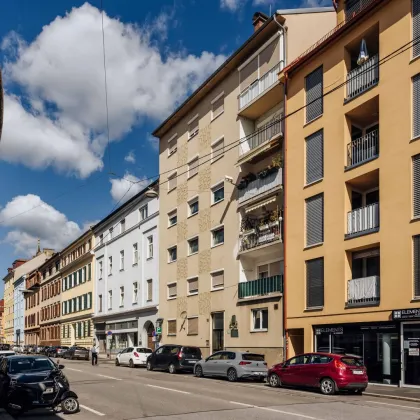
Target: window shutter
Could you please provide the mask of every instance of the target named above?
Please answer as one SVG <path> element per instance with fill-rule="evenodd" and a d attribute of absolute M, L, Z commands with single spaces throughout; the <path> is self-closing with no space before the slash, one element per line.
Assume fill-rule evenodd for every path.
<path fill-rule="evenodd" d="M 177 176 L 176 174 L 169 177 L 168 178 L 168 190 L 171 190 L 177 186 Z"/>
<path fill-rule="evenodd" d="M 91 264 L 88 264 L 88 276 L 87 278 L 89 282 L 91 279 Z"/>
<path fill-rule="evenodd" d="M 175 283 L 168 286 L 168 293 L 169 297 L 175 297 L 177 294 L 177 284 Z"/>
<path fill-rule="evenodd" d="M 191 293 L 194 293 L 198 291 L 198 278 L 195 278 L 188 281 L 189 292 Z"/>
<path fill-rule="evenodd" d="M 317 69 L 308 75 L 305 79 L 306 101 L 306 122 L 310 122 L 319 116 L 323 114 L 323 100 L 322 96 L 323 92 L 323 68 L 322 66 Z"/>
<path fill-rule="evenodd" d="M 412 0 L 412 22 L 413 26 L 412 30 L 413 36 L 413 57 L 416 57 L 420 55 L 420 20 L 420 0 Z"/>
<path fill-rule="evenodd" d="M 224 271 L 219 271 L 221 272 L 214 273 L 213 272 L 212 277 L 213 285 L 212 283 L 213 288 L 215 288 L 224 286 Z"/>
<path fill-rule="evenodd" d="M 177 136 L 169 141 L 168 142 L 168 146 L 169 152 L 168 150 L 169 155 L 173 154 L 177 149 Z"/>
<path fill-rule="evenodd" d="M 198 318 L 191 318 L 189 319 L 188 320 L 188 335 L 198 335 Z"/>
<path fill-rule="evenodd" d="M 281 266 L 280 261 L 276 261 L 278 262 L 270 263 L 270 276 L 277 276 L 282 274 L 281 271 Z"/>
<path fill-rule="evenodd" d="M 199 158 L 197 157 L 188 163 L 188 176 L 191 177 L 197 174 L 198 174 L 199 162 Z"/>
<path fill-rule="evenodd" d="M 417 155 L 412 158 L 413 164 L 413 216 L 416 217 L 420 216 L 420 154 L 418 155 Z"/>
<path fill-rule="evenodd" d="M 220 98 L 213 102 L 212 107 L 212 118 L 214 119 L 224 111 L 224 96 L 223 94 Z"/>
<path fill-rule="evenodd" d="M 88 295 L 88 309 L 91 309 L 92 307 L 92 292 L 89 292 Z"/>
<path fill-rule="evenodd" d="M 419 297 L 420 295 L 420 235 L 417 235 L 413 237 L 413 262 L 414 268 L 413 266 L 414 287 L 414 297 Z"/>
<path fill-rule="evenodd" d="M 317 132 L 306 138 L 306 184 L 310 184 L 323 178 L 323 129 Z"/>
<path fill-rule="evenodd" d="M 149 280 L 147 283 L 147 300 L 152 300 L 153 296 L 153 284 L 152 280 Z"/>
<path fill-rule="evenodd" d="M 87 336 L 90 337 L 91 335 L 91 322 L 89 319 L 87 322 Z"/>
<path fill-rule="evenodd" d="M 65 302 L 63 302 L 62 305 L 62 314 L 65 315 Z"/>
<path fill-rule="evenodd" d="M 84 267 L 83 268 L 83 275 L 82 280 L 83 278 L 83 283 L 86 282 L 87 278 L 87 270 L 86 266 Z"/>
<path fill-rule="evenodd" d="M 85 280 L 84 276 L 83 278 L 83 272 L 82 274 L 83 270 L 81 269 L 79 269 L 79 283 L 83 283 Z"/>
<path fill-rule="evenodd" d="M 176 320 L 168 320 L 168 324 L 167 322 L 168 328 L 168 334 L 176 334 Z"/>
<path fill-rule="evenodd" d="M 323 213 L 324 207 L 323 198 L 323 194 L 320 194 L 306 199 L 306 245 L 308 246 L 320 243 L 322 243 L 324 239 L 323 218 L 324 220 Z"/>
<path fill-rule="evenodd" d="M 412 80 L 413 86 L 413 136 L 414 138 L 420 136 L 420 74 L 414 76 Z"/>
<path fill-rule="evenodd" d="M 307 292 L 307 308 L 320 307 L 324 306 L 324 262 L 323 258 L 311 260 L 306 262 L 306 270 Z"/>

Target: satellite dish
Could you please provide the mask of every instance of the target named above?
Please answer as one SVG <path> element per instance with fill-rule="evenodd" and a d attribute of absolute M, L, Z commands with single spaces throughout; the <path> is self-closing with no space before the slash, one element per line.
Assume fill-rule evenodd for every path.
<path fill-rule="evenodd" d="M 3 91 L 2 77 L 1 68 L 0 71 L 0 140 L 1 138 L 3 121 L 4 100 Z"/>

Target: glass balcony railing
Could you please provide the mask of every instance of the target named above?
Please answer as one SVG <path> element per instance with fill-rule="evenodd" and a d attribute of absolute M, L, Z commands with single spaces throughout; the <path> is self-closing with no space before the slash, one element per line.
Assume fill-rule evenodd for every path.
<path fill-rule="evenodd" d="M 347 147 L 348 167 L 359 165 L 375 158 L 379 155 L 379 130 L 374 130 L 366 135 L 351 141 Z"/>
<path fill-rule="evenodd" d="M 359 306 L 373 304 L 379 304 L 380 300 L 380 276 L 369 276 L 369 277 L 354 279 L 348 281 L 347 295 L 347 306 Z"/>
<path fill-rule="evenodd" d="M 370 205 L 353 210 L 348 212 L 347 223 L 347 235 L 352 235 L 360 233 L 372 231 L 373 230 L 379 228 L 379 203 L 375 203 Z"/>
<path fill-rule="evenodd" d="M 283 293 L 283 275 L 278 275 L 250 281 L 244 282 L 238 284 L 238 298 L 240 299 L 257 296 L 263 296 L 278 292 Z"/>

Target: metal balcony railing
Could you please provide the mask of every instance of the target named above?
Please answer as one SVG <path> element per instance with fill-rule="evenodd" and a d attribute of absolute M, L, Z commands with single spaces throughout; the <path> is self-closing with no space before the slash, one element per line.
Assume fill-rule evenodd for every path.
<path fill-rule="evenodd" d="M 282 217 L 279 217 L 279 219 L 274 221 L 267 221 L 264 225 L 261 224 L 256 227 L 246 231 L 241 232 L 239 240 L 239 252 L 247 251 L 267 244 L 276 241 L 282 241 Z"/>
<path fill-rule="evenodd" d="M 347 235 L 351 235 L 375 229 L 379 227 L 379 203 L 375 203 L 370 205 L 353 210 L 348 212 L 347 223 Z"/>
<path fill-rule="evenodd" d="M 282 181 L 282 170 L 280 167 L 276 172 L 270 174 L 264 179 L 258 178 L 251 182 L 244 188 L 238 190 L 238 205 L 246 201 L 251 198 L 257 197 L 257 196 L 270 190 L 281 185 Z"/>
<path fill-rule="evenodd" d="M 347 163 L 348 167 L 354 166 L 370 160 L 378 156 L 379 154 L 379 130 L 375 130 L 367 134 L 350 142 L 347 147 L 348 162 Z"/>
<path fill-rule="evenodd" d="M 257 296 L 262 296 L 277 292 L 283 293 L 283 275 L 278 275 L 245 282 L 243 282 L 238 284 L 238 298 L 240 299 Z"/>
<path fill-rule="evenodd" d="M 375 0 L 348 0 L 345 4 L 345 18 L 346 22 L 349 21 L 373 2 Z"/>
<path fill-rule="evenodd" d="M 348 281 L 347 296 L 347 306 L 357 306 L 369 304 L 378 304 L 380 301 L 380 276 L 371 276 L 369 277 L 354 279 Z"/>
<path fill-rule="evenodd" d="M 363 64 L 351 71 L 347 75 L 347 100 L 355 97 L 367 90 L 371 87 L 377 84 L 379 80 L 379 55 L 377 54 L 371 58 Z"/>
<path fill-rule="evenodd" d="M 248 105 L 251 102 L 258 96 L 267 90 L 272 86 L 278 81 L 278 74 L 282 69 L 284 65 L 283 61 L 278 63 L 267 72 L 245 89 L 239 96 L 239 109 L 241 109 Z"/>

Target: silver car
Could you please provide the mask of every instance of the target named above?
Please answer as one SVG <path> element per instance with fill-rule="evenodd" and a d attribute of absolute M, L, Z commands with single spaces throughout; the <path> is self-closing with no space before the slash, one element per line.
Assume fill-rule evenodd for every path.
<path fill-rule="evenodd" d="M 213 354 L 207 358 L 203 359 L 196 363 L 194 370 L 195 376 L 199 377 L 208 376 L 226 377 L 229 381 L 233 382 L 243 378 L 256 379 L 262 382 L 264 381 L 267 375 L 267 363 L 265 362 L 264 355 L 246 352 L 220 351 Z"/>

